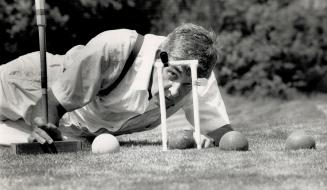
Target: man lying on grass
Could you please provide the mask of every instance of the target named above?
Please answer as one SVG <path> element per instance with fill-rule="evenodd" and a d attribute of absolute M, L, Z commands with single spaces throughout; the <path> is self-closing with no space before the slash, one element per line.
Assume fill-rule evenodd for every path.
<path fill-rule="evenodd" d="M 98 35 L 85 45 L 79 45 L 72 48 L 64 55 L 55 55 L 47 53 L 48 68 L 49 100 L 49 123 L 44 123 L 41 118 L 41 101 L 39 52 L 34 52 L 20 57 L 6 64 L 0 66 L 0 118 L 1 122 L 0 131 L 0 139 L 8 139 L 1 144 L 8 144 L 14 142 L 28 142 L 51 143 L 55 140 L 63 140 L 62 134 L 58 128 L 60 118 L 62 125 L 69 128 L 78 136 L 94 136 L 104 133 L 118 135 L 144 131 L 152 129 L 160 124 L 160 117 L 157 81 L 154 63 L 161 51 L 167 52 L 170 60 L 199 59 L 198 77 L 208 79 L 207 85 L 199 87 L 199 94 L 202 147 L 206 148 L 213 145 L 217 146 L 222 135 L 231 130 L 224 103 L 221 97 L 213 71 L 218 55 L 217 42 L 214 34 L 199 26 L 191 24 L 184 24 L 177 28 L 166 37 L 149 34 L 145 35 L 142 44 L 142 37 L 136 42 L 139 35 L 135 31 L 125 29 L 106 31 Z M 163 71 L 166 95 L 167 115 L 170 116 L 180 109 L 184 110 L 187 120 L 192 124 L 193 118 L 190 69 L 186 67 L 168 65 Z M 136 43 L 142 45 L 126 74 L 122 71 Z M 188 134 L 193 138 L 192 132 Z M 118 81 L 118 85 L 113 84 Z M 121 74 L 121 80 L 118 79 Z"/>

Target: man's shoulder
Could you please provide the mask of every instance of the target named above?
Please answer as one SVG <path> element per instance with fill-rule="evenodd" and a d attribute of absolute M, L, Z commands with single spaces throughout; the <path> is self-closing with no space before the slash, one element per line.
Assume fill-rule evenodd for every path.
<path fill-rule="evenodd" d="M 133 35 L 138 32 L 134 31 L 136 30 L 126 29 L 113 29 L 115 30 L 111 30 L 103 31 L 102 33 L 107 34 L 111 34 L 115 35 L 113 34 L 122 35 Z"/>
<path fill-rule="evenodd" d="M 126 39 L 132 37 L 133 37 L 138 34 L 137 33 L 135 30 L 125 29 L 117 29 L 113 30 L 110 30 L 104 31 L 97 35 L 96 37 L 99 38 L 103 38 L 118 39 L 123 40 L 121 39 Z"/>
<path fill-rule="evenodd" d="M 104 48 L 102 47 L 105 47 L 111 49 L 117 49 L 125 48 L 129 49 L 137 37 L 137 33 L 135 30 L 123 29 L 118 29 L 114 30 L 108 30 L 100 33 L 94 37 L 89 41 L 89 44 L 97 44 L 93 46 Z"/>

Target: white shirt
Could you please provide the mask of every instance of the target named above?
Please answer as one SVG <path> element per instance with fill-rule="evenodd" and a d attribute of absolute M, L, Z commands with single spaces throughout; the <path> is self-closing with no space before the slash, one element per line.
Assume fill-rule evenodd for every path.
<path fill-rule="evenodd" d="M 112 79 L 118 77 L 128 55 L 131 51 L 137 35 L 136 31 L 126 30 L 114 30 L 102 33 L 91 40 L 89 44 L 82 48 L 82 54 L 77 47 L 77 54 L 73 48 L 68 54 L 74 55 L 79 57 L 77 61 L 72 63 L 72 67 L 69 76 L 68 82 L 64 78 L 57 83 L 52 88 L 54 94 L 62 105 L 68 110 L 75 107 L 76 103 L 84 103 L 92 99 L 87 105 L 66 115 L 65 123 L 69 125 L 72 124 L 85 128 L 92 133 L 105 129 L 114 134 L 128 133 L 150 129 L 160 124 L 160 113 L 157 105 L 148 100 L 148 87 L 152 68 L 154 64 L 156 51 L 165 37 L 152 35 L 151 34 L 145 35 L 144 41 L 139 53 L 133 65 L 120 83 L 111 93 L 104 97 L 99 97 L 95 96 L 98 89 L 101 88 L 99 84 L 103 86 L 107 86 L 106 81 L 114 82 Z M 205 134 L 229 123 L 224 103 L 221 97 L 213 72 L 206 86 L 199 87 L 200 114 L 201 132 Z M 183 100 L 167 110 L 168 115 L 173 115 L 180 107 L 184 110 L 186 117 L 191 124 L 193 123 L 193 117 L 192 98 L 190 92 Z M 77 86 L 72 86 L 62 85 L 71 83 Z M 84 86 L 85 91 L 79 91 Z M 70 99 L 78 99 L 75 101 Z"/>
<path fill-rule="evenodd" d="M 92 39 L 88 44 L 75 46 L 64 55 L 57 55 L 47 54 L 48 68 L 48 84 L 59 102 L 69 113 L 64 116 L 63 120 L 66 125 L 74 124 L 91 133 L 98 133 L 104 130 L 113 134 L 121 134 L 147 130 L 160 125 L 160 112 L 154 98 L 149 101 L 148 87 L 157 49 L 165 37 L 147 34 L 139 53 L 132 66 L 118 86 L 108 95 L 100 98 L 96 95 L 100 90 L 110 86 L 120 74 L 128 56 L 132 50 L 138 34 L 131 30 L 122 29 L 103 32 Z M 39 52 L 34 52 L 20 57 L 0 67 L 0 90 L 0 119 L 7 119 L 16 120 L 22 117 L 28 125 L 35 104 L 41 97 L 39 81 Z M 201 132 L 205 134 L 229 123 L 224 103 L 221 97 L 214 74 L 212 74 L 206 86 L 199 87 L 200 114 Z M 171 115 L 180 109 L 184 110 L 187 119 L 192 124 L 193 118 L 191 93 L 189 93 L 173 106 L 167 108 L 167 116 Z M 154 86 L 157 81 L 153 81 Z"/>

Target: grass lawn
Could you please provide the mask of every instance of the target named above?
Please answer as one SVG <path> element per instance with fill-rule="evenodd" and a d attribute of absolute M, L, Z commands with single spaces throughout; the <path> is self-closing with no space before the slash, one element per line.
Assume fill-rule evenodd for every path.
<path fill-rule="evenodd" d="M 117 137 L 122 144 L 120 153 L 102 155 L 95 155 L 87 151 L 66 154 L 17 156 L 10 154 L 9 148 L 4 147 L 0 148 L 0 189 L 133 189 L 230 189 L 327 189 L 327 114 L 327 95 L 319 95 L 309 98 L 302 97 L 288 102 L 271 99 L 252 101 L 238 97 L 230 97 L 224 95 L 225 102 L 234 128 L 247 136 L 250 146 L 250 151 L 244 152 L 222 151 L 217 148 L 212 148 L 205 150 L 173 150 L 166 152 L 162 152 L 160 142 L 161 138 L 160 128 L 147 132 Z M 316 139 L 317 150 L 284 151 L 285 141 L 289 133 L 300 129 L 305 130 Z M 184 120 L 183 115 L 179 114 L 169 119 L 169 133 L 174 133 L 187 125 Z"/>

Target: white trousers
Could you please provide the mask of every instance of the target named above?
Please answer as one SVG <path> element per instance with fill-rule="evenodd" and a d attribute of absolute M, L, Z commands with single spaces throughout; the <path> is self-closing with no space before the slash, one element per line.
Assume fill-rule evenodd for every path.
<path fill-rule="evenodd" d="M 33 129 L 31 126 L 26 124 L 23 119 L 19 119 L 21 120 L 13 121 L 9 120 L 3 121 L 0 120 L 0 145 L 5 146 L 10 146 L 10 144 L 15 143 L 26 143 L 28 142 L 28 138 L 31 134 Z M 60 124 L 59 129 L 62 133 L 64 139 L 75 140 L 84 140 L 85 137 L 89 137 L 90 135 L 88 132 L 82 129 L 77 126 L 72 125 L 70 126 L 65 126 L 61 125 Z"/>
<path fill-rule="evenodd" d="M 8 120 L 6 121 L 0 121 L 0 145 L 3 145 L 8 146 L 12 143 L 24 143 L 28 142 L 28 138 L 31 133 L 32 129 L 32 127 L 26 124 L 23 120 L 13 121 Z"/>

